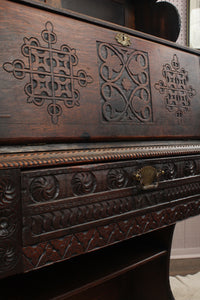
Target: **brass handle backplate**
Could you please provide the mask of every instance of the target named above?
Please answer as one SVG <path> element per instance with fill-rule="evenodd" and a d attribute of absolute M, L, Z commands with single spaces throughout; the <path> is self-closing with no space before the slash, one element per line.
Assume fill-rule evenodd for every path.
<path fill-rule="evenodd" d="M 165 173 L 164 172 L 163 170 L 158 170 L 155 168 L 151 166 L 146 166 L 140 169 L 135 173 L 133 175 L 134 180 L 136 180 L 140 182 L 140 184 L 144 190 L 155 188 L 159 187 L 158 186 L 158 180 L 161 175 Z"/>

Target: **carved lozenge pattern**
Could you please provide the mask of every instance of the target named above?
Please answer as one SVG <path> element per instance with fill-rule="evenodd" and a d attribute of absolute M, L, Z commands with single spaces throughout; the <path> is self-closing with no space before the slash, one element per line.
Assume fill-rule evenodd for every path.
<path fill-rule="evenodd" d="M 122 47 L 108 43 L 102 42 L 97 42 L 97 49 L 99 60 L 99 71 L 101 88 L 102 106 L 102 116 L 104 121 L 111 122 L 126 122 L 137 123 L 152 122 L 153 120 L 151 95 L 150 84 L 149 69 L 148 54 L 144 51 Z"/>
<path fill-rule="evenodd" d="M 159 190 L 161 191 L 154 191 L 150 193 L 146 193 L 138 194 L 134 196 L 134 200 L 136 209 L 140 209 L 168 202 L 193 195 L 198 194 L 200 193 L 200 183 L 196 182 L 194 183 L 186 184 L 183 186 L 178 186 L 170 188 Z"/>
<path fill-rule="evenodd" d="M 57 37 L 54 32 L 54 28 L 52 23 L 48 21 L 45 25 L 45 29 L 42 31 L 41 36 L 44 42 L 47 43 L 47 47 L 42 46 L 37 38 L 33 37 L 29 38 L 24 37 L 24 43 L 21 48 L 22 53 L 28 60 L 28 66 L 22 60 L 16 59 L 12 63 L 6 62 L 3 66 L 4 70 L 13 74 L 14 77 L 21 80 L 25 78 L 28 73 L 30 82 L 26 84 L 24 89 L 27 96 L 27 103 L 32 103 L 39 107 L 40 107 L 47 103 L 47 111 L 51 118 L 52 124 L 58 124 L 58 117 L 62 115 L 62 109 L 61 102 L 67 108 L 72 108 L 76 106 L 80 106 L 80 93 L 76 86 L 76 82 L 81 87 L 85 87 L 94 80 L 83 70 L 78 70 L 76 74 L 74 68 L 78 63 L 78 58 L 76 54 L 76 50 L 69 47 L 68 45 L 64 44 L 58 49 L 53 48 L 57 41 Z"/>
<path fill-rule="evenodd" d="M 33 245 L 29 246 L 23 248 L 23 257 L 25 270 L 28 270 L 44 266 L 56 261 L 59 261 L 97 249 L 110 245 L 117 242 L 122 241 L 140 234 L 152 231 L 152 230 L 173 224 L 176 222 L 200 213 L 200 200 L 177 205 L 173 207 L 169 207 L 158 211 L 149 212 L 141 215 L 129 215 L 125 218 L 110 222 L 104 225 L 91 226 L 90 229 L 68 235 Z"/>

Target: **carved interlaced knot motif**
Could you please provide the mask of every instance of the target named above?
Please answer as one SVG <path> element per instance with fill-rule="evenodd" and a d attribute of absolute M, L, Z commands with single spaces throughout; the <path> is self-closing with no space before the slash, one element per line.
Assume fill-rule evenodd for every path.
<path fill-rule="evenodd" d="M 41 36 L 44 42 L 49 46 L 45 47 L 41 46 L 41 45 L 37 38 L 32 37 L 29 39 L 24 37 L 24 43 L 21 48 L 22 54 L 28 58 L 28 66 L 21 60 L 16 59 L 11 63 L 8 62 L 3 65 L 4 70 L 13 74 L 16 79 L 24 79 L 27 73 L 29 76 L 30 81 L 25 87 L 25 92 L 28 96 L 27 101 L 29 103 L 33 103 L 38 106 L 42 106 L 46 102 L 48 102 L 47 110 L 51 118 L 53 124 L 57 124 L 58 118 L 62 113 L 62 108 L 59 102 L 64 104 L 67 108 L 72 108 L 80 105 L 80 94 L 75 85 L 76 81 L 82 88 L 93 81 L 92 77 L 87 75 L 84 70 L 79 70 L 75 75 L 74 68 L 78 63 L 78 58 L 75 50 L 64 44 L 58 49 L 54 49 L 53 46 L 57 41 L 57 37 L 53 30 L 53 26 L 51 22 L 47 22 L 45 25 L 45 30 L 42 31 Z"/>
<path fill-rule="evenodd" d="M 97 45 L 100 62 L 100 78 L 102 101 L 102 115 L 104 121 L 113 122 L 132 122 L 136 123 L 145 122 L 152 122 L 153 117 L 152 114 L 152 109 L 150 85 L 148 56 L 146 52 L 129 48 L 126 49 L 119 46 L 102 42 L 98 42 Z"/>
<path fill-rule="evenodd" d="M 155 88 L 162 94 L 164 95 L 165 106 L 169 112 L 175 112 L 178 119 L 181 120 L 183 116 L 183 114 L 191 109 L 191 101 L 192 97 L 196 95 L 196 91 L 191 87 L 193 86 L 187 84 L 189 80 L 188 77 L 188 73 L 185 69 L 180 67 L 180 64 L 177 55 L 175 54 L 172 59 L 171 64 L 164 64 L 162 72 L 165 81 L 161 80 L 155 84 Z"/>

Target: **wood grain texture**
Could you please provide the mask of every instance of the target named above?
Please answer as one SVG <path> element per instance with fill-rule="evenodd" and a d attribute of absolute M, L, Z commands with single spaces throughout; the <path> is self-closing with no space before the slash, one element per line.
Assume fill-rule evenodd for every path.
<path fill-rule="evenodd" d="M 113 300 L 146 299 L 173 300 L 169 284 L 169 261 L 172 236 L 175 222 L 200 214 L 200 184 L 199 101 L 199 53 L 135 31 L 73 12 L 56 9 L 30 1 L 1 0 L 0 7 L 0 86 L 1 91 L 0 118 L 0 281 L 1 297 L 17 295 L 23 299 L 32 299 L 36 293 L 42 299 L 52 299 L 51 290 L 56 287 L 55 299 L 108 299 Z M 67 263 L 65 271 L 57 270 L 46 287 L 44 273 L 36 270 L 59 262 Z M 153 173 L 149 180 L 138 179 L 145 171 Z M 30 272 L 24 275 L 8 277 L 13 274 Z M 131 13 L 125 21 L 130 22 Z M 76 275 L 71 279 L 71 270 Z M 57 283 L 62 278 L 61 285 Z"/>
<path fill-rule="evenodd" d="M 50 12 L 24 6 L 22 14 L 21 4 L 3 0 L 1 4 L 1 67 L 0 71 L 2 96 L 1 110 L 6 111 L 10 118 L 3 118 L 1 122 L 1 142 L 17 143 L 16 136 L 20 143 L 30 141 L 46 142 L 50 141 L 105 140 L 165 138 L 198 137 L 199 117 L 198 107 L 199 91 L 199 60 L 198 55 L 186 53 L 177 47 L 177 49 L 148 41 L 130 34 L 131 47 L 125 48 L 115 41 L 116 31 L 87 23 L 82 21 L 57 15 Z M 19 21 L 16 25 L 11 22 L 17 14 Z M 29 25 L 25 26 L 28 19 Z"/>

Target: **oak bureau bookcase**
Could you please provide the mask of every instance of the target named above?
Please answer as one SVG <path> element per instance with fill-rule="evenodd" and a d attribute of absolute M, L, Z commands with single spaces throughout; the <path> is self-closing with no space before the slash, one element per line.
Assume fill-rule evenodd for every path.
<path fill-rule="evenodd" d="M 130 300 L 174 300 L 169 283 L 169 259 L 174 226 L 177 222 L 200 213 L 200 52 L 176 44 L 180 23 L 176 9 L 166 2 L 161 4 L 149 0 L 137 1 L 122 0 L 110 1 L 87 0 L 63 1 L 28 1 L 0 0 L 0 249 L 0 299 Z"/>

